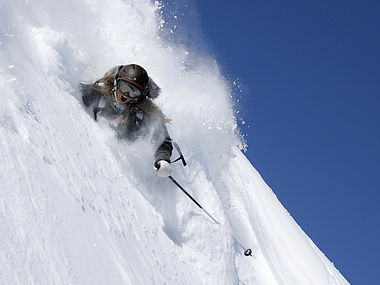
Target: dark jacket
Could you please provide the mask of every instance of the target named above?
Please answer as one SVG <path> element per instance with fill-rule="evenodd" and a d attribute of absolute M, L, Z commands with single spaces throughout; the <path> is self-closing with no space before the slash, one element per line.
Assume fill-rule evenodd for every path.
<path fill-rule="evenodd" d="M 155 162 L 162 160 L 170 162 L 173 146 L 163 119 L 159 116 L 151 112 L 146 111 L 137 104 L 130 104 L 124 107 L 117 104 L 110 95 L 103 94 L 96 90 L 90 87 L 91 84 L 80 83 L 80 88 L 84 105 L 92 112 L 92 113 L 96 121 L 98 116 L 102 116 L 110 120 L 114 126 L 119 139 L 125 139 L 132 142 L 139 138 L 146 137 L 150 137 L 156 148 L 155 157 Z M 146 101 L 151 99 L 142 99 Z"/>

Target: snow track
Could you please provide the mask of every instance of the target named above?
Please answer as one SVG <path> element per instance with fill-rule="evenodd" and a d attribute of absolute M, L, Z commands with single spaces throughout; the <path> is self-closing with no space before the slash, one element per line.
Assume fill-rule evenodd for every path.
<path fill-rule="evenodd" d="M 167 43 L 160 36 L 162 7 L 158 2 L 105 0 L 100 1 L 26 1 L 17 0 L 0 3 L 0 150 L 2 161 L 0 167 L 0 284 L 348 284 L 344 278 L 298 226 L 239 149 L 241 142 L 236 130 L 229 87 L 212 58 L 194 56 L 183 47 Z M 84 111 L 77 88 L 79 81 L 97 78 L 114 65 L 132 62 L 141 64 L 164 90 L 157 102 L 172 120 L 169 129 L 170 134 L 180 144 L 189 164 L 185 169 L 176 164 L 173 175 L 223 226 L 216 225 L 168 180 L 157 177 L 152 171 L 152 148 L 146 141 L 130 144 L 117 140 L 105 120 L 95 121 Z M 235 240 L 253 249 L 253 257 L 244 257 Z"/>

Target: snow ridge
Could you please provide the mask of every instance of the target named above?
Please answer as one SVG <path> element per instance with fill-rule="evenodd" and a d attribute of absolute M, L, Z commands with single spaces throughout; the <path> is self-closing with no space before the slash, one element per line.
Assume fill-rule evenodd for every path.
<path fill-rule="evenodd" d="M 213 59 L 191 53 L 185 47 L 166 42 L 162 37 L 162 3 L 143 0 L 26 1 L 14 0 L 0 4 L 0 130 L 0 152 L 4 162 L 0 164 L 0 283 L 9 284 L 349 284 L 342 275 L 297 225 L 240 150 L 242 143 L 237 132 L 231 98 L 231 89 Z M 217 225 L 209 219 L 167 179 L 158 178 L 152 171 L 152 150 L 150 144 L 143 141 L 133 144 L 118 141 L 105 120 L 95 121 L 84 111 L 77 88 L 79 81 L 97 78 L 114 65 L 132 62 L 143 65 L 163 90 L 157 103 L 172 120 L 169 129 L 171 136 L 180 144 L 189 164 L 185 169 L 176 164 L 173 175 L 222 225 Z M 237 242 L 253 249 L 253 257 L 245 257 Z"/>

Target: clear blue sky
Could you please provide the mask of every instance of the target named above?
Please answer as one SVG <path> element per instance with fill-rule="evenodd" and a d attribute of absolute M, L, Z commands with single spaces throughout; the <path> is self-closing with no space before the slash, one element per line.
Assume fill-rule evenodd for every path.
<path fill-rule="evenodd" d="M 380 1 L 248 1 L 219 1 L 181 0 L 183 1 L 163 1 L 186 25 L 178 23 L 177 34 L 181 34 L 185 44 L 204 49 L 215 57 L 222 66 L 225 76 L 231 80 L 239 78 L 243 88 L 241 107 L 246 124 L 241 128 L 247 136 L 249 146 L 247 156 L 297 222 L 352 284 L 379 284 L 380 226 L 380 193 L 379 188 L 380 150 Z M 197 45 L 199 38 L 203 47 Z"/>

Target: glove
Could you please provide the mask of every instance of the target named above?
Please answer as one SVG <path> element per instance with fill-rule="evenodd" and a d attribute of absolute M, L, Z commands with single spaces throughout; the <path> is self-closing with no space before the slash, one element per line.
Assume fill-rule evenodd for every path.
<path fill-rule="evenodd" d="M 167 177 L 171 175 L 172 171 L 172 169 L 170 163 L 164 160 L 161 160 L 157 162 L 156 161 L 153 167 L 157 175 L 161 177 Z"/>

